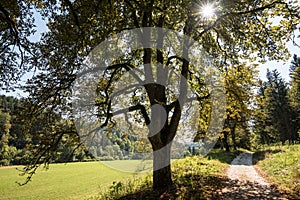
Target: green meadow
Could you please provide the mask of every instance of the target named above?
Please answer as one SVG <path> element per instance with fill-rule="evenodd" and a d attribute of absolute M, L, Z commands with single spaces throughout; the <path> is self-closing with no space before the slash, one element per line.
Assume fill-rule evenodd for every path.
<path fill-rule="evenodd" d="M 118 160 L 114 161 L 90 162 L 82 162 L 62 164 L 51 164 L 47 170 L 42 167 L 40 167 L 29 183 L 23 186 L 19 186 L 16 182 L 23 183 L 26 177 L 18 175 L 21 173 L 14 167 L 0 167 L 0 200 L 7 199 L 44 199 L 106 199 L 111 199 L 133 193 L 140 190 L 139 188 L 143 188 L 147 190 L 151 187 L 151 176 L 145 176 L 151 171 L 152 161 L 148 160 Z M 208 158 L 199 159 L 196 157 L 189 157 L 185 159 L 174 160 L 173 164 L 173 174 L 176 184 L 182 184 L 184 178 L 184 174 L 189 173 L 191 167 L 197 171 L 191 170 L 196 174 L 201 172 L 201 176 L 205 177 L 215 173 L 216 171 L 220 172 L 224 170 L 228 164 L 240 152 L 226 152 L 214 150 L 209 154 Z"/>
<path fill-rule="evenodd" d="M 259 151 L 255 153 L 254 158 L 254 163 L 258 165 L 263 171 L 265 176 L 269 181 L 278 185 L 280 189 L 288 190 L 293 193 L 299 197 L 300 193 L 300 144 L 295 145 L 275 146 L 268 147 Z"/>
<path fill-rule="evenodd" d="M 41 167 L 33 177 L 32 181 L 23 186 L 19 186 L 16 182 L 24 183 L 25 177 L 19 176 L 19 172 L 15 167 L 7 168 L 0 168 L 0 199 L 53 199 L 84 199 L 96 195 L 100 192 L 107 189 L 114 182 L 124 180 L 138 176 L 137 174 L 119 171 L 108 166 L 113 166 L 117 168 L 123 167 L 124 171 L 133 171 L 140 168 L 139 161 L 111 161 L 104 164 L 101 162 L 86 162 L 62 164 L 51 164 L 49 169 L 47 170 Z"/>
<path fill-rule="evenodd" d="M 23 186 L 19 186 L 16 182 L 22 183 L 26 178 L 18 175 L 20 172 L 13 167 L 4 167 L 0 168 L 0 199 L 46 199 L 88 199 L 92 200 L 105 199 L 116 199 L 121 198 L 130 199 L 138 196 L 147 197 L 155 195 L 151 190 L 152 181 L 151 176 L 147 176 L 151 166 L 152 162 L 148 160 L 144 161 L 134 160 L 120 160 L 116 161 L 94 162 L 84 162 L 61 164 L 51 164 L 48 170 L 41 167 L 34 176 L 31 182 Z M 174 191 L 170 191 L 170 195 L 176 196 L 180 199 L 184 199 L 191 196 L 196 192 L 209 199 L 222 185 L 221 183 L 227 180 L 224 176 L 224 172 L 233 158 L 237 156 L 241 151 L 231 152 L 226 152 L 219 150 L 214 150 L 205 158 L 200 158 L 196 156 L 177 160 L 173 162 L 172 166 L 174 185 Z M 281 188 L 290 190 L 293 195 L 299 195 L 299 167 L 300 145 L 293 145 L 289 146 L 271 147 L 262 150 L 255 153 L 254 159 L 254 163 L 263 170 L 267 179 Z M 133 172 L 146 172 L 144 173 L 131 173 Z"/>

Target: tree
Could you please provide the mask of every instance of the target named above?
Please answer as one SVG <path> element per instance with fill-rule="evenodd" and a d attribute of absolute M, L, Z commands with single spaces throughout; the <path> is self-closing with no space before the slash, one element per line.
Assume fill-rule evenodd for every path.
<path fill-rule="evenodd" d="M 0 109 L 4 112 L 8 113 L 11 117 L 11 126 L 9 134 L 10 134 L 9 145 L 9 146 L 13 146 L 17 148 L 18 149 L 23 149 L 26 145 L 28 142 L 28 134 L 27 136 L 23 130 L 22 132 L 23 127 L 22 114 L 23 110 L 21 104 L 22 106 L 22 100 L 12 97 L 2 95 L 1 97 L 0 95 Z"/>
<path fill-rule="evenodd" d="M 11 125 L 10 122 L 10 115 L 7 113 L 3 113 L 0 109 L 0 165 L 9 165 L 10 162 L 9 157 L 9 144 L 8 146 L 9 138 L 9 133 Z"/>
<path fill-rule="evenodd" d="M 290 106 L 292 110 L 292 127 L 291 125 L 293 141 L 294 140 L 299 140 L 300 135 L 300 58 L 295 55 L 294 55 L 290 69 L 290 79 L 291 77 L 290 85 L 290 89 L 288 94 Z"/>
<path fill-rule="evenodd" d="M 291 110 L 288 101 L 288 89 L 287 85 L 276 70 L 271 72 L 267 72 L 268 82 L 268 87 L 265 92 L 266 92 L 266 103 L 267 113 L 269 117 L 274 128 L 273 130 L 273 134 L 278 135 L 279 140 L 283 143 L 287 140 L 291 143 L 292 139 L 291 131 L 290 126 L 291 128 Z"/>
<path fill-rule="evenodd" d="M 235 130 L 242 129 L 247 133 L 247 123 L 249 122 L 252 112 L 250 108 L 253 98 L 253 94 L 252 92 L 255 85 L 255 80 L 254 78 L 256 74 L 255 65 L 251 65 L 241 64 L 230 69 L 226 69 L 226 85 L 225 85 L 227 100 L 227 105 L 226 116 L 222 138 L 226 151 L 229 151 L 228 136 L 231 136 L 232 144 L 234 149 L 236 150 L 238 145 L 237 140 L 238 136 Z M 251 146 L 247 145 L 242 148 L 248 148 Z"/>
<path fill-rule="evenodd" d="M 290 40 L 299 20 L 297 3 L 291 4 L 285 1 L 260 1 L 244 0 L 243 3 L 239 2 L 224 0 L 215 5 L 216 9 L 215 15 L 210 19 L 198 14 L 203 3 L 198 4 L 194 1 L 157 1 L 153 0 L 143 1 L 74 1 L 64 0 L 53 4 L 42 1 L 42 12 L 46 12 L 49 17 L 48 27 L 50 31 L 45 33 L 40 45 L 41 56 L 37 66 L 43 71 L 29 81 L 27 90 L 30 94 L 30 100 L 35 109 L 29 113 L 42 112 L 45 108 L 58 112 L 69 109 L 67 98 L 70 94 L 70 88 L 83 61 L 91 50 L 108 37 L 126 30 L 144 27 L 154 27 L 170 29 L 181 33 L 198 42 L 209 55 L 214 58 L 215 64 L 222 71 L 229 65 L 239 64 L 242 59 L 252 61 L 256 58 L 263 62 L 267 57 L 271 59 L 286 59 L 288 55 L 283 41 Z M 191 84 L 200 102 L 208 98 L 207 91 L 207 85 L 203 83 L 203 75 L 196 66 L 192 66 L 188 59 L 181 55 L 173 55 L 156 48 L 143 48 L 130 53 L 107 66 L 106 75 L 99 77 L 98 100 L 97 105 L 102 126 L 108 125 L 112 120 L 110 101 L 111 97 L 112 83 L 116 81 L 127 71 L 137 69 L 138 65 L 144 65 L 144 78 L 152 80 L 156 78 L 159 80 L 164 71 L 164 67 L 158 67 L 156 71 L 148 67 L 159 64 L 169 66 L 176 71 L 182 78 L 179 83 L 179 97 L 184 97 L 186 93 L 186 85 Z M 171 143 L 177 132 L 182 114 L 181 106 L 177 97 L 168 98 L 168 91 L 160 84 L 145 84 L 138 100 L 132 100 L 128 111 L 135 111 L 146 125 L 152 123 L 157 125 L 161 124 L 162 129 L 156 134 L 148 136 L 154 152 L 162 148 L 166 149 L 159 154 L 154 153 L 154 164 L 153 185 L 154 189 L 166 189 L 172 184 L 169 149 L 165 147 Z M 152 115 L 148 116 L 147 108 L 152 108 L 158 106 L 163 108 L 169 118 L 165 121 L 154 115 L 155 111 L 151 110 Z M 271 17 L 281 16 L 281 23 L 273 24 Z M 149 107 L 143 104 L 146 98 L 149 102 Z M 162 163 L 165 167 L 156 167 Z M 41 150 L 40 159 L 44 156 Z M 158 38 L 157 43 L 161 42 Z"/>
<path fill-rule="evenodd" d="M 220 137 L 222 147 L 226 148 L 226 151 L 230 151 L 230 140 L 232 145 L 235 150 L 240 145 L 238 141 L 245 141 L 247 137 L 251 137 L 243 134 L 240 135 L 236 134 L 236 130 L 242 129 L 246 132 L 252 111 L 251 108 L 251 103 L 253 99 L 253 87 L 256 85 L 254 77 L 257 75 L 255 69 L 256 65 L 241 63 L 240 65 L 234 66 L 227 66 L 224 73 L 225 81 L 226 100 L 227 104 L 226 109 L 226 116 L 222 133 Z M 205 137 L 203 133 L 207 132 L 208 126 L 210 120 L 208 116 L 211 114 L 207 111 L 211 108 L 211 102 L 207 101 L 202 101 L 201 115 L 199 119 L 201 126 L 201 130 L 197 136 L 198 139 Z M 244 145 L 243 148 L 250 148 L 250 145 Z"/>
<path fill-rule="evenodd" d="M 255 110 L 253 120 L 254 126 L 254 133 L 257 135 L 258 139 L 257 143 L 262 144 L 267 144 L 269 145 L 271 141 L 271 139 L 266 129 L 268 123 L 267 116 L 265 110 L 265 102 L 264 104 L 265 96 L 266 82 L 262 82 L 260 79 L 259 83 L 260 87 L 259 86 L 255 102 L 256 109 Z"/>
<path fill-rule="evenodd" d="M 271 71 L 267 70 L 267 77 L 268 81 L 264 84 L 260 91 L 262 100 L 258 109 L 256 122 L 256 126 L 257 130 L 262 136 L 262 141 L 273 142 L 280 142 L 284 143 L 287 139 L 291 143 L 294 139 L 291 127 L 292 116 L 291 113 L 291 109 L 289 105 L 288 94 L 288 89 L 287 85 L 281 77 L 277 70 Z"/>

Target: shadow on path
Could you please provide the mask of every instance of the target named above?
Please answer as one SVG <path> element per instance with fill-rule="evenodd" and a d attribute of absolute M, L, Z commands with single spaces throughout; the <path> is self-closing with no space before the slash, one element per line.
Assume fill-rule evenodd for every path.
<path fill-rule="evenodd" d="M 262 184 L 247 181 L 245 182 L 237 180 L 230 180 L 226 181 L 223 181 L 223 189 L 219 192 L 222 192 L 218 199 L 232 199 L 241 200 L 245 199 L 245 200 L 249 199 L 264 200 L 279 200 L 290 199 L 291 197 L 287 194 L 280 193 L 275 187 L 266 185 L 260 185 Z"/>

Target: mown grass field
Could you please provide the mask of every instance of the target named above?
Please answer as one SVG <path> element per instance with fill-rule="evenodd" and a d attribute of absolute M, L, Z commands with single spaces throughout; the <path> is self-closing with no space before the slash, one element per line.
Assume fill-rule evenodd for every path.
<path fill-rule="evenodd" d="M 0 199 L 44 199 L 115 199 L 122 196 L 134 195 L 140 191 L 147 197 L 151 191 L 151 172 L 150 175 L 122 172 L 113 168 L 121 169 L 125 171 L 147 170 L 152 165 L 150 161 L 143 162 L 131 160 L 129 161 L 84 162 L 80 163 L 56 164 L 51 164 L 48 170 L 40 168 L 37 173 L 33 178 L 31 182 L 24 186 L 19 186 L 15 181 L 22 182 L 25 177 L 18 176 L 19 172 L 14 168 L 0 168 Z M 233 153 L 229 153 L 221 151 L 213 151 L 207 158 L 191 157 L 174 161 L 172 164 L 173 178 L 177 189 L 173 195 L 178 196 L 176 193 L 181 193 L 182 198 L 186 198 L 195 192 L 199 192 L 199 188 L 202 188 L 200 192 L 209 194 L 213 193 L 216 185 L 214 176 L 218 174 L 222 174 L 230 162 L 239 152 Z M 128 199 L 132 198 L 129 196 Z"/>
<path fill-rule="evenodd" d="M 300 196 L 300 144 L 295 145 L 277 146 L 268 147 L 267 148 L 257 152 L 254 156 L 254 163 L 264 172 L 266 177 L 270 182 L 274 183 L 279 186 L 279 188 L 284 190 L 288 190 L 298 197 Z"/>
<path fill-rule="evenodd" d="M 0 168 L 0 199 L 50 199 L 84 199 L 90 196 L 94 196 L 109 186 L 115 181 L 123 180 L 137 175 L 130 173 L 121 172 L 108 167 L 101 162 L 81 162 L 83 163 L 52 164 L 48 170 L 40 168 L 37 173 L 33 178 L 31 182 L 23 186 L 19 186 L 16 181 L 20 182 L 24 181 L 24 177 L 18 176 L 19 172 L 14 168 Z M 122 164 L 126 170 L 133 166 L 135 161 L 123 161 Z M 121 165 L 119 161 L 115 165 Z"/>

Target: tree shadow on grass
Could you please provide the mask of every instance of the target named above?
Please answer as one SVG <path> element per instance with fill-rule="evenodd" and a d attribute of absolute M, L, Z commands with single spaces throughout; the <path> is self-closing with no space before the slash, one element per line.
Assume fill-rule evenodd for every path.
<path fill-rule="evenodd" d="M 201 200 L 210 199 L 218 200 L 243 199 L 258 199 L 271 200 L 278 199 L 290 199 L 294 198 L 288 194 L 280 193 L 275 187 L 271 186 L 261 185 L 256 183 L 248 182 L 242 182 L 238 180 L 231 180 L 226 177 L 209 176 L 205 177 L 198 175 L 189 175 L 180 177 L 180 180 L 176 180 L 174 186 L 166 191 L 163 192 L 159 191 L 154 191 L 149 188 L 132 194 L 129 194 L 118 199 L 125 200 L 155 200 L 159 199 L 164 200 L 187 199 Z"/>
<path fill-rule="evenodd" d="M 218 149 L 219 150 L 214 150 L 212 151 L 207 155 L 208 159 L 213 159 L 221 161 L 219 162 L 230 164 L 232 160 L 236 157 L 241 153 L 243 152 L 237 150 L 235 151 L 226 152 L 226 151 Z"/>
<path fill-rule="evenodd" d="M 182 176 L 174 181 L 174 187 L 170 188 L 165 191 L 155 191 L 148 188 L 144 190 L 136 192 L 136 193 L 127 195 L 118 199 L 125 200 L 155 200 L 159 199 L 164 200 L 187 199 L 217 199 L 218 193 L 218 189 L 220 186 L 222 180 L 218 177 L 211 176 L 205 177 L 198 175 L 194 175 L 188 174 L 190 175 Z"/>
<path fill-rule="evenodd" d="M 262 150 L 258 151 L 253 154 L 253 159 L 252 161 L 253 165 L 256 165 L 258 161 L 259 162 L 261 160 L 262 160 L 266 159 L 269 155 L 279 153 L 285 151 L 282 149 L 276 149 L 270 150 L 272 149 L 268 149 L 266 150 Z"/>

